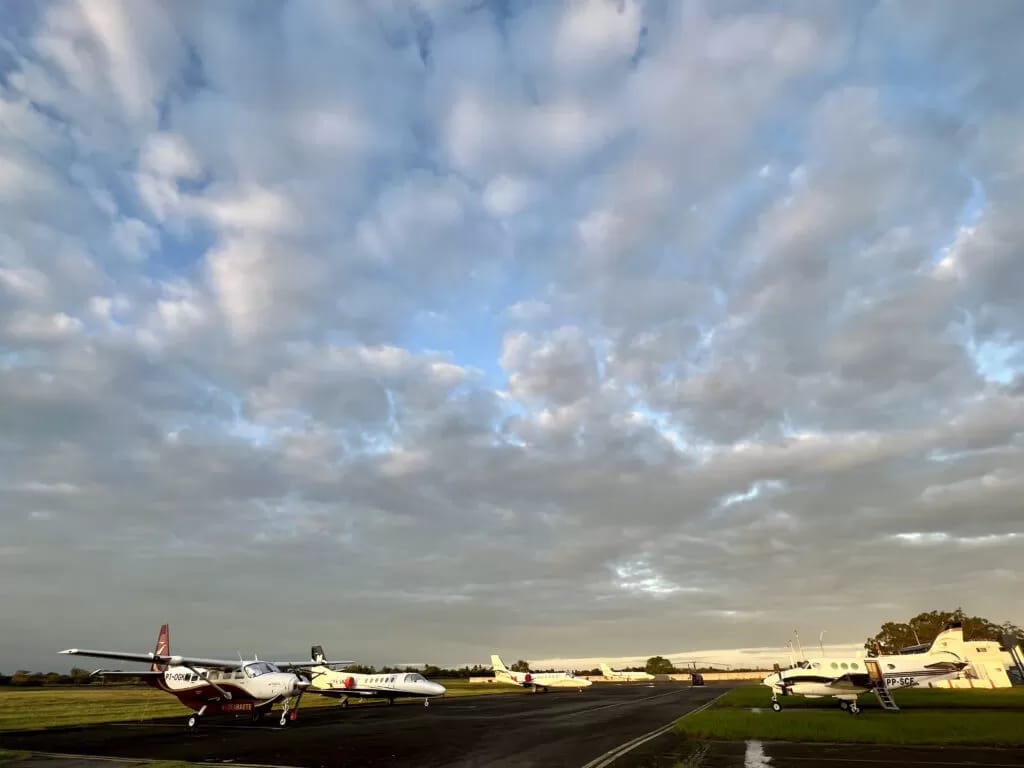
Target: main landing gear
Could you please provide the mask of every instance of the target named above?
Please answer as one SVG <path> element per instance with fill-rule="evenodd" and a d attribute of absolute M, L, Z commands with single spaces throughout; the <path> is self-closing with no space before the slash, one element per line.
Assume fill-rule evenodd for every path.
<path fill-rule="evenodd" d="M 425 708 L 429 708 L 430 706 L 430 702 L 429 698 L 425 698 L 424 701 L 424 706 Z"/>
<path fill-rule="evenodd" d="M 782 706 L 776 697 L 773 696 L 771 702 L 771 709 L 775 712 L 779 712 L 782 710 Z"/>
<path fill-rule="evenodd" d="M 196 712 L 188 717 L 186 721 L 186 725 L 189 730 L 195 730 L 200 724 L 202 716 L 205 712 L 208 706 L 204 705 Z"/>

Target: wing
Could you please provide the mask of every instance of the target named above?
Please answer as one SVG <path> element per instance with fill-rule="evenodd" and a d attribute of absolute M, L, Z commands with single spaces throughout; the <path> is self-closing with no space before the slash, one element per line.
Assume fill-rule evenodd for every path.
<path fill-rule="evenodd" d="M 836 678 L 826 685 L 830 687 L 841 689 L 859 688 L 870 687 L 870 680 L 866 674 L 852 674 L 848 673 Z"/>
<path fill-rule="evenodd" d="M 146 678 L 153 678 L 162 677 L 163 672 L 153 670 L 127 671 L 98 669 L 90 673 L 90 677 L 119 677 Z"/>
<path fill-rule="evenodd" d="M 145 663 L 150 664 L 154 663 L 169 666 L 200 667 L 232 670 L 238 668 L 242 663 L 238 660 L 208 659 L 175 655 L 161 655 L 150 653 L 128 653 L 74 648 L 60 651 L 63 654 Z"/>
<path fill-rule="evenodd" d="M 298 669 L 310 669 L 314 667 L 323 666 L 332 668 L 337 667 L 342 669 L 355 663 L 353 660 L 339 660 L 335 661 L 327 660 L 322 661 L 286 661 L 282 662 L 276 661 L 270 663 L 274 665 L 279 669 L 283 671 L 288 671 Z"/>

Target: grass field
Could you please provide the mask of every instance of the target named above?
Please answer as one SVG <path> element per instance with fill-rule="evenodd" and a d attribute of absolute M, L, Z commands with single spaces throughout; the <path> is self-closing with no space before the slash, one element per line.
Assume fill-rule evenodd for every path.
<path fill-rule="evenodd" d="M 677 733 L 687 739 L 847 742 L 905 745 L 950 744 L 1024 746 L 1024 689 L 964 690 L 919 689 L 893 692 L 901 711 L 893 713 L 883 711 L 873 696 L 861 696 L 862 714 L 855 716 L 842 712 L 833 699 L 782 698 L 785 709 L 779 714 L 768 709 L 770 695 L 765 688 L 743 687 L 730 691 L 707 710 L 684 718 L 676 726 Z"/>
<path fill-rule="evenodd" d="M 185 716 L 191 711 L 180 704 L 176 698 L 166 693 L 146 687 L 98 687 L 48 687 L 27 689 L 11 688 L 0 689 L 0 730 L 17 730 L 123 721 L 135 721 L 166 717 Z M 464 680 L 437 680 L 447 687 L 446 697 L 458 697 L 488 694 L 512 694 L 525 693 L 526 689 L 516 686 L 497 684 L 471 684 Z M 311 694 L 304 696 L 301 705 L 302 709 L 340 706 L 337 700 Z M 356 706 L 377 700 L 367 699 L 351 699 L 348 705 Z M 419 700 L 406 700 L 398 699 L 396 705 L 408 702 L 419 705 Z"/>

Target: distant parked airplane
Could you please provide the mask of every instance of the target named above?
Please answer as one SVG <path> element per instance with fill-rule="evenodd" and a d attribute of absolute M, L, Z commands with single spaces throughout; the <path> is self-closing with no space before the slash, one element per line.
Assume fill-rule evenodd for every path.
<path fill-rule="evenodd" d="M 618 681 L 647 681 L 654 680 L 655 676 L 646 672 L 620 671 L 614 670 L 606 663 L 601 663 L 600 668 L 604 677 Z"/>
<path fill-rule="evenodd" d="M 428 680 L 416 672 L 368 674 L 354 673 L 332 669 L 329 662 L 325 661 L 322 646 L 317 645 L 311 648 L 311 655 L 315 665 L 310 670 L 312 682 L 308 692 L 341 699 L 342 706 L 347 706 L 348 699 L 353 697 L 376 698 L 386 698 L 389 704 L 393 704 L 395 698 L 410 697 L 423 697 L 425 707 L 429 707 L 430 697 L 443 695 L 447 690 L 443 685 Z"/>
<path fill-rule="evenodd" d="M 918 686 L 925 683 L 955 678 L 969 664 L 961 658 L 963 643 L 963 631 L 960 623 L 952 623 L 943 630 L 923 653 L 889 655 L 863 658 L 824 658 L 801 661 L 789 669 L 782 670 L 776 665 L 774 673 L 764 678 L 763 685 L 772 689 L 771 708 L 778 713 L 782 708 L 778 696 L 797 695 L 812 698 L 832 697 L 839 700 L 841 708 L 853 714 L 859 714 L 858 696 L 867 692 L 874 692 L 884 709 L 896 711 L 898 707 L 890 694 L 890 689 Z"/>
<path fill-rule="evenodd" d="M 532 687 L 534 694 L 542 691 L 546 692 L 550 688 L 577 688 L 581 693 L 583 688 L 592 685 L 591 681 L 584 678 L 577 678 L 573 672 L 552 672 L 548 673 L 520 672 L 510 671 L 504 664 L 498 655 L 492 655 L 491 660 L 496 679 L 525 687 Z"/>
<path fill-rule="evenodd" d="M 151 668 L 143 671 L 97 670 L 92 675 L 107 677 L 141 677 L 150 685 L 175 696 L 187 707 L 197 711 L 187 719 L 187 727 L 194 729 L 205 715 L 220 713 L 249 713 L 254 721 L 263 717 L 275 703 L 281 703 L 283 708 L 279 723 L 282 727 L 297 717 L 297 709 L 303 693 L 310 685 L 309 679 L 292 671 L 315 666 L 317 662 L 279 662 L 207 659 L 169 654 L 169 625 L 165 624 L 160 629 L 155 651 L 145 654 L 71 648 L 60 652 L 64 654 L 118 660 L 149 663 Z M 348 661 L 325 662 L 336 665 L 353 663 Z"/>

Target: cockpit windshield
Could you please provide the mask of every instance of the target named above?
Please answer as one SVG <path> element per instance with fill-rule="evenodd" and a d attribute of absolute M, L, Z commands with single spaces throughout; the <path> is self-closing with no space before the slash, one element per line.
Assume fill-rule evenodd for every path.
<path fill-rule="evenodd" d="M 408 683 L 423 682 L 424 678 L 420 675 L 415 673 L 405 674 L 405 682 Z"/>
<path fill-rule="evenodd" d="M 254 678 L 263 674 L 276 672 L 277 670 L 273 665 L 267 662 L 254 662 L 244 667 L 247 677 Z"/>

